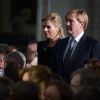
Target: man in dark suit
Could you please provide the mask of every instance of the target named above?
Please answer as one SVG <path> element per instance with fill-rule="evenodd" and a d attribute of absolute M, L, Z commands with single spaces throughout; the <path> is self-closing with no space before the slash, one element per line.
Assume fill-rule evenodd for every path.
<path fill-rule="evenodd" d="M 70 76 L 72 72 L 80 68 L 84 67 L 85 64 L 87 60 L 92 59 L 90 58 L 95 58 L 100 59 L 100 43 L 96 40 L 91 37 L 87 36 L 84 31 L 86 29 L 88 22 L 88 16 L 85 10 L 79 9 L 76 9 L 69 11 L 66 16 L 65 18 L 66 20 L 66 27 L 67 33 L 70 35 L 64 39 L 60 40 L 56 45 L 55 47 L 54 60 L 53 71 L 59 74 L 64 77 L 64 78 L 68 83 L 70 80 Z M 68 49 L 71 48 L 71 50 Z M 74 39 L 74 43 L 73 41 Z"/>

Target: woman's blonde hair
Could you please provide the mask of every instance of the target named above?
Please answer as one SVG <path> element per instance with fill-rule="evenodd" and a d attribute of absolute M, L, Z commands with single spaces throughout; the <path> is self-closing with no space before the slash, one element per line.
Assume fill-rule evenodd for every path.
<path fill-rule="evenodd" d="M 49 13 L 42 19 L 42 23 L 43 22 L 50 20 L 58 29 L 59 27 L 59 33 L 58 33 L 60 38 L 64 38 L 64 32 L 62 26 L 62 21 L 61 16 L 57 13 Z"/>

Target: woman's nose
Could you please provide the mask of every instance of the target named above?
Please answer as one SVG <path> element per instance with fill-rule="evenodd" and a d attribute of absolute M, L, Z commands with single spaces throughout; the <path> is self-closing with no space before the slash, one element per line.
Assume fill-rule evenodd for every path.
<path fill-rule="evenodd" d="M 44 29 L 44 31 L 47 31 L 48 30 L 46 26 Z"/>
<path fill-rule="evenodd" d="M 69 26 L 70 24 L 68 20 L 66 23 L 66 26 Z"/>

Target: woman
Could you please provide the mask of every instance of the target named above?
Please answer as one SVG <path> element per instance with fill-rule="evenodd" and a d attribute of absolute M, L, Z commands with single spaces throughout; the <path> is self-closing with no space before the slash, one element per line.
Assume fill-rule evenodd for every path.
<path fill-rule="evenodd" d="M 38 64 L 46 65 L 47 66 L 51 68 L 52 64 L 53 50 L 53 49 L 55 45 L 60 39 L 64 37 L 64 35 L 62 25 L 62 20 L 59 14 L 57 13 L 48 13 L 42 20 L 43 24 L 43 28 L 44 34 L 46 38 L 46 40 L 44 41 L 40 41 L 38 44 L 37 51 L 38 49 Z"/>

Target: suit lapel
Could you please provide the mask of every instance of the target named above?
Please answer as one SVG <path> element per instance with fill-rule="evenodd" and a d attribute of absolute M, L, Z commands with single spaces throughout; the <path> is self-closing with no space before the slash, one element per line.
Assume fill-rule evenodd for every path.
<path fill-rule="evenodd" d="M 84 34 L 77 45 L 77 46 L 73 53 L 72 58 L 72 60 L 75 56 L 75 59 L 77 55 L 80 55 L 78 54 L 82 52 L 80 52 L 84 47 L 86 45 L 84 45 L 86 41 L 87 37 L 85 34 Z"/>

